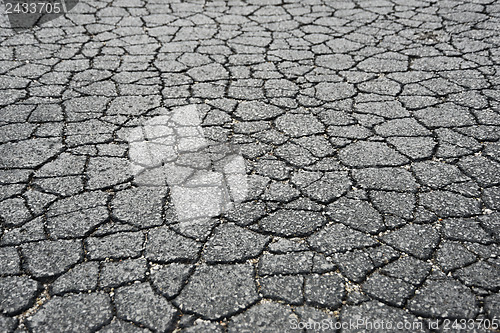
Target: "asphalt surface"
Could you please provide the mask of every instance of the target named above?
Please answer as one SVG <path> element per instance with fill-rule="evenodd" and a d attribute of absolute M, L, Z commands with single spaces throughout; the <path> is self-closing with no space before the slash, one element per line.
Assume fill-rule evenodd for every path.
<path fill-rule="evenodd" d="M 353 321 L 393 323 L 377 331 L 487 332 L 500 318 L 500 3 L 493 0 L 463 1 L 320 1 L 290 1 L 268 0 L 188 2 L 119 0 L 111 1 L 82 1 L 65 16 L 26 31 L 14 32 L 2 15 L 0 33 L 0 332 L 296 332 L 312 323 L 323 323 L 323 331 L 372 332 L 375 328 L 348 325 Z M 229 153 L 244 164 L 222 165 Z M 194 111 L 193 118 L 176 117 L 176 112 Z M 456 318 L 470 326 L 451 327 Z M 203 175 L 186 181 L 184 173 Z M 230 180 L 217 187 L 220 174 Z M 396 323 L 414 324 L 397 331 Z"/>

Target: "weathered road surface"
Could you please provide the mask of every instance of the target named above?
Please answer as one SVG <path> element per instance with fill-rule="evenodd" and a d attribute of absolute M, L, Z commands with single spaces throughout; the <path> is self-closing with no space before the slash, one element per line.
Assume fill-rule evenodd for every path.
<path fill-rule="evenodd" d="M 373 324 L 375 320 L 407 325 L 407 331 L 424 331 L 439 323 L 451 326 L 449 319 L 467 319 L 481 331 L 500 316 L 500 142 L 500 3 L 493 0 L 463 1 L 290 1 L 270 0 L 188 2 L 117 0 L 113 1 L 82 1 L 65 16 L 23 32 L 14 33 L 3 16 L 0 32 L 0 219 L 0 332 L 36 332 L 286 332 L 308 323 L 326 323 L 331 332 L 343 324 L 342 332 L 371 331 L 348 323 L 361 319 Z M 201 115 L 203 135 L 210 144 L 235 145 L 246 163 L 247 185 L 244 201 L 214 218 L 180 222 L 179 217 L 217 205 L 216 199 L 190 200 L 191 192 L 180 192 L 177 205 L 162 172 L 142 177 L 131 166 L 130 132 L 173 113 L 187 104 Z M 184 154 L 187 165 L 211 169 L 218 154 Z M 160 143 L 153 155 L 162 159 L 167 148 Z M 144 148 L 157 144 L 144 138 Z M 186 150 L 197 140 L 186 140 Z"/>

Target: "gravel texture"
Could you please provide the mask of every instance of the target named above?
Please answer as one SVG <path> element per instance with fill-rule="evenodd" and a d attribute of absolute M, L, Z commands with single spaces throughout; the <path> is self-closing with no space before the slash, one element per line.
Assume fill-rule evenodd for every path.
<path fill-rule="evenodd" d="M 499 319 L 500 297 L 500 39 L 500 5 L 493 0 L 415 1 L 386 0 L 306 1 L 259 0 L 227 1 L 80 0 L 68 13 L 34 28 L 14 32 L 4 15 L 0 18 L 0 332 L 295 332 L 294 323 L 325 322 L 342 324 L 358 319 L 424 324 L 412 331 L 428 331 L 428 324 L 449 319 Z M 377 331 L 350 327 L 340 332 Z"/>

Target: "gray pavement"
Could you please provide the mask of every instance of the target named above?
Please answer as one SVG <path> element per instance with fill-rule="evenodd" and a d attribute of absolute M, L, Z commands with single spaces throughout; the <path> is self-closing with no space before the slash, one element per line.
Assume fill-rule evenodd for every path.
<path fill-rule="evenodd" d="M 500 323 L 500 4 L 494 0 L 454 1 L 384 0 L 334 1 L 245 0 L 241 1 L 84 0 L 65 15 L 28 30 L 13 32 L 5 15 L 0 17 L 0 332 L 427 332 L 492 332 Z"/>

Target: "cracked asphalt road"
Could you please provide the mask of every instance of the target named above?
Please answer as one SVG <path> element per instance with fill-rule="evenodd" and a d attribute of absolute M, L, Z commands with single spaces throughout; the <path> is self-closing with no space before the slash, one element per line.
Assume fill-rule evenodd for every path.
<path fill-rule="evenodd" d="M 456 1 L 391 0 L 321 1 L 244 0 L 234 1 L 84 0 L 63 17 L 21 33 L 12 32 L 3 14 L 0 31 L 0 332 L 295 332 L 293 323 L 317 322 L 344 323 L 359 319 L 423 324 L 405 331 L 427 331 L 436 320 L 446 329 L 447 320 L 459 319 L 491 321 L 500 319 L 500 75 L 500 4 L 494 0 Z M 204 134 L 210 142 L 234 142 L 245 160 L 250 189 L 246 198 L 233 209 L 202 223 L 187 224 L 178 222 L 168 186 L 140 187 L 130 170 L 128 132 L 155 117 L 185 105 L 194 105 L 202 116 Z M 365 328 L 344 326 L 340 332 L 373 331 Z"/>

